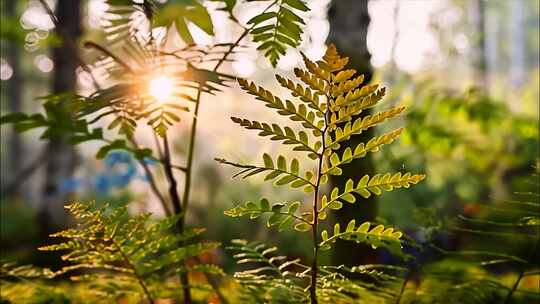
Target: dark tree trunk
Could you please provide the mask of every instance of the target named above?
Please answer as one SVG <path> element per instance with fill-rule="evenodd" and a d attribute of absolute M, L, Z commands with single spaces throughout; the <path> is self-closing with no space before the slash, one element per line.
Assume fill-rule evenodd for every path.
<path fill-rule="evenodd" d="M 55 226 L 64 225 L 63 206 L 66 202 L 67 196 L 59 191 L 59 184 L 65 179 L 71 177 L 75 169 L 77 161 L 77 155 L 74 147 L 66 143 L 66 139 L 61 136 L 56 136 L 51 138 L 47 144 L 46 152 L 48 157 L 45 169 L 45 179 L 42 191 L 42 202 L 38 216 L 42 234 L 49 233 Z M 52 94 L 76 91 L 76 69 L 78 65 L 78 50 L 76 42 L 81 34 L 81 0 L 58 0 L 56 7 L 55 14 L 58 20 L 55 32 L 62 40 L 61 46 L 53 48 L 52 57 L 54 64 L 54 70 L 52 82 Z"/>
<path fill-rule="evenodd" d="M 330 25 L 330 32 L 328 41 L 335 44 L 340 54 L 349 57 L 349 65 L 365 76 L 365 84 L 372 80 L 373 72 L 370 60 L 371 56 L 367 47 L 367 35 L 370 19 L 367 0 L 333 0 L 328 14 Z M 376 199 L 372 197 L 367 200 L 356 194 L 356 202 L 352 204 L 344 204 L 343 208 L 335 213 L 335 220 L 344 228 L 350 220 L 369 221 L 375 219 L 377 212 Z M 373 262 L 376 258 L 374 251 L 366 246 L 359 247 L 355 242 L 337 242 L 333 258 L 335 264 L 355 265 Z M 364 174 L 374 175 L 374 166 L 370 153 L 365 158 L 353 161 L 344 168 L 342 176 L 332 176 L 331 181 L 332 186 L 337 186 L 343 189 L 347 179 L 353 179 L 356 183 Z M 360 135 L 351 137 L 350 145 L 354 147 L 361 142 L 367 142 L 373 135 L 373 129 Z M 362 116 L 370 114 L 366 111 Z"/>
<path fill-rule="evenodd" d="M 13 73 L 7 84 L 7 94 L 10 112 L 21 112 L 22 108 L 22 100 L 21 96 L 22 88 L 22 82 L 20 62 L 21 49 L 17 41 L 8 41 L 6 52 L 6 57 L 7 61 L 11 66 Z M 8 145 L 9 149 L 8 168 L 8 176 L 15 177 L 20 169 L 20 164 L 24 162 L 22 155 L 23 155 L 21 137 L 18 133 L 13 132 L 10 136 Z M 17 14 L 17 0 L 6 0 L 4 3 L 4 7 L 6 16 L 12 18 L 16 18 Z"/>
<path fill-rule="evenodd" d="M 484 0 L 471 0 L 469 3 L 469 11 L 470 19 L 474 32 L 472 52 L 473 63 L 475 78 L 476 83 L 477 81 L 477 86 L 487 89 L 489 84 L 488 79 L 487 71 L 486 48 L 485 14 L 485 5 Z"/>

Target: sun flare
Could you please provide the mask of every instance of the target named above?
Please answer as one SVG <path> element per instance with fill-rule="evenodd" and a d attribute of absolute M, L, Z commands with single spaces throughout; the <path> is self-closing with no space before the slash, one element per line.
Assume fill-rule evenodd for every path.
<path fill-rule="evenodd" d="M 172 79 L 164 76 L 160 76 L 151 79 L 149 83 L 149 94 L 157 100 L 159 101 L 163 101 L 172 97 L 173 90 L 174 86 Z"/>

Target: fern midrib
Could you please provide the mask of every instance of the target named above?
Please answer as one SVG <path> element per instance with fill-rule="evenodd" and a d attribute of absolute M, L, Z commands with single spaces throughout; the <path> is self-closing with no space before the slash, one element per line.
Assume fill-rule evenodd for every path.
<path fill-rule="evenodd" d="M 352 188 L 350 191 L 346 191 L 339 195 L 334 199 L 329 200 L 326 206 L 322 208 L 318 211 L 320 212 L 326 210 L 330 204 L 331 203 L 335 201 L 337 201 L 343 196 L 347 194 L 350 194 L 356 191 L 364 189 L 370 190 L 368 189 L 375 187 L 380 187 L 389 186 L 398 187 L 395 185 L 399 185 L 403 182 L 400 180 L 396 182 L 393 182 L 381 183 L 374 185 L 368 185 L 361 187 Z"/>
<path fill-rule="evenodd" d="M 281 0 L 279 1 L 278 2 L 277 0 L 276 5 L 277 3 L 279 8 L 276 15 L 276 21 L 274 29 L 273 38 L 272 42 L 275 44 L 277 44 L 277 36 L 278 32 L 277 28 L 279 27 L 280 23 L 280 17 L 282 9 L 281 10 L 283 3 Z"/>
<path fill-rule="evenodd" d="M 301 176 L 285 170 L 277 168 L 272 168 L 257 166 L 249 165 L 245 165 L 235 164 L 236 167 L 242 167 L 248 169 L 260 169 L 266 171 L 273 171 L 280 172 L 280 175 L 283 174 L 292 176 L 303 181 L 307 184 L 311 185 L 314 189 L 317 185 L 315 184 Z M 246 171 L 242 171 L 232 176 L 234 177 L 238 176 L 244 173 Z M 229 162 L 224 162 L 225 163 L 227 163 L 234 164 Z"/>
<path fill-rule="evenodd" d="M 298 220 L 311 225 L 312 223 L 297 215 L 293 213 L 283 212 L 278 212 L 269 210 L 257 209 L 259 210 L 255 210 L 246 212 L 246 214 L 251 215 L 267 213 L 270 213 L 284 215 L 290 216 Z"/>
<path fill-rule="evenodd" d="M 367 236 L 365 237 L 371 236 L 375 236 L 379 238 L 380 239 L 392 242 L 393 241 L 397 241 L 395 238 L 388 236 L 372 234 L 368 231 L 364 232 L 354 231 L 346 231 L 335 234 L 331 237 L 330 237 L 326 240 L 320 243 L 320 247 L 321 246 L 328 243 L 333 242 L 333 240 L 336 240 L 343 236 L 353 235 L 357 235 L 361 234 Z"/>
<path fill-rule="evenodd" d="M 282 134 L 275 133 L 270 124 L 268 123 L 260 123 L 261 127 L 253 127 L 253 123 L 251 120 L 249 126 L 244 126 L 246 129 L 257 130 L 268 132 L 271 132 L 271 134 L 263 135 L 260 136 L 275 136 L 280 137 L 276 140 L 289 140 L 294 141 L 293 145 L 300 145 L 306 148 L 311 152 L 312 152 L 317 155 L 321 154 L 308 144 L 304 143 L 294 136 L 294 137 L 289 135 L 285 132 Z M 268 125 L 270 129 L 265 129 L 263 125 L 265 124 Z"/>
<path fill-rule="evenodd" d="M 324 159 L 324 152 L 326 149 L 326 133 L 328 130 L 329 125 L 328 122 L 328 117 L 330 110 L 328 106 L 324 114 L 324 128 L 321 135 L 322 149 L 323 153 L 320 154 L 318 158 L 318 169 L 317 180 L 314 193 L 313 204 L 313 217 L 312 234 L 314 250 L 313 262 L 311 270 L 311 278 L 310 295 L 312 304 L 316 304 L 318 303 L 316 294 L 317 276 L 318 267 L 317 262 L 319 248 L 318 237 L 318 196 L 321 180 L 323 175 L 322 170 Z M 326 95 L 328 105 L 330 101 L 330 98 L 328 94 Z M 330 86 L 333 85 L 329 82 L 326 83 Z"/>
<path fill-rule="evenodd" d="M 114 238 L 111 238 L 111 241 L 118 251 L 121 254 L 122 258 L 126 264 L 133 272 L 133 274 L 138 282 L 140 286 L 143 290 L 149 303 L 154 303 L 154 301 L 143 279 L 139 274 L 135 266 L 129 259 L 125 252 L 123 251 L 122 247 L 118 244 Z"/>

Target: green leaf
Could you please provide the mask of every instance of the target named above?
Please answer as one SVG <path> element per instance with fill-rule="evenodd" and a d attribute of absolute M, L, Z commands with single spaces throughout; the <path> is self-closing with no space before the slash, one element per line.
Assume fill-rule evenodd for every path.
<path fill-rule="evenodd" d="M 99 149 L 96 155 L 96 158 L 101 159 L 103 159 L 110 151 L 115 150 L 128 150 L 126 143 L 124 140 L 115 140 L 115 141 L 109 144 L 104 146 Z"/>
<path fill-rule="evenodd" d="M 264 153 L 263 156 L 264 164 L 266 168 L 274 168 L 273 160 L 272 159 L 270 155 L 266 153 Z"/>
<path fill-rule="evenodd" d="M 210 35 L 214 35 L 213 24 L 210 16 L 207 10 L 204 6 L 198 4 L 188 8 L 185 10 L 184 17 L 190 21 L 205 32 L 206 34 Z"/>
<path fill-rule="evenodd" d="M 270 19 L 273 18 L 277 17 L 277 13 L 273 12 L 267 12 L 258 15 L 250 19 L 247 23 L 250 24 L 258 24 Z"/>
<path fill-rule="evenodd" d="M 309 10 L 309 8 L 305 5 L 304 1 L 300 0 L 284 0 L 284 3 L 294 8 L 305 12 Z"/>
<path fill-rule="evenodd" d="M 188 1 L 184 3 L 171 3 L 164 6 L 163 8 L 159 9 L 153 18 L 154 23 L 153 26 L 162 26 L 169 27 L 174 23 L 176 29 L 181 38 L 188 44 L 193 44 L 194 42 L 193 38 L 187 26 L 187 22 L 190 22 L 194 24 L 209 35 L 214 35 L 212 20 L 206 8 L 202 5 L 195 1 Z"/>
<path fill-rule="evenodd" d="M 27 115 L 23 113 L 9 113 L 11 114 L 7 114 L 0 117 L 0 124 L 15 123 L 22 121 L 28 118 L 28 115 Z"/>
<path fill-rule="evenodd" d="M 185 42 L 189 45 L 190 45 L 194 44 L 194 40 L 190 32 L 184 19 L 181 18 L 174 21 L 175 26 L 176 30 L 184 42 Z"/>
<path fill-rule="evenodd" d="M 300 232 L 306 232 L 310 230 L 311 230 L 311 225 L 308 224 L 303 222 L 300 222 L 294 226 L 294 229 Z"/>

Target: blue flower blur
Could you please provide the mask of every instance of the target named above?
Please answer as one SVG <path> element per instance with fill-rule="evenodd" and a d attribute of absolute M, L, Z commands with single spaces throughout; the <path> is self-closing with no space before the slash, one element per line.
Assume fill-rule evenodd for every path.
<path fill-rule="evenodd" d="M 133 181 L 137 179 L 147 181 L 148 179 L 144 171 L 140 170 L 138 163 L 129 152 L 117 150 L 108 153 L 104 160 L 105 170 L 97 173 L 95 175 L 84 178 L 73 177 L 65 179 L 60 183 L 59 188 L 62 193 L 72 193 L 79 190 L 83 190 L 85 184 L 90 186 L 90 190 L 94 192 L 99 196 L 108 196 L 116 189 L 121 189 L 126 187 Z M 147 158 L 143 161 L 149 165 L 154 165 L 157 161 Z"/>

